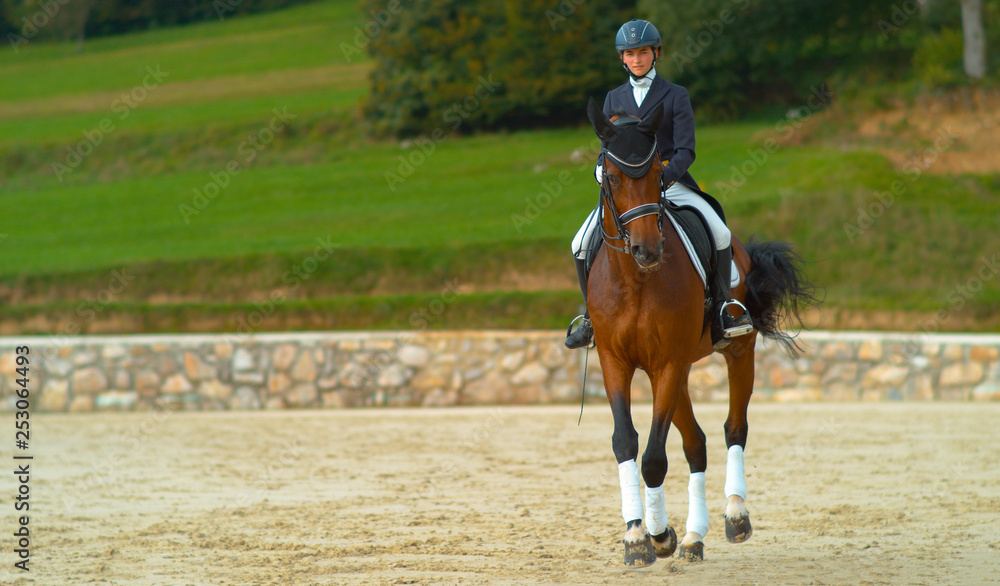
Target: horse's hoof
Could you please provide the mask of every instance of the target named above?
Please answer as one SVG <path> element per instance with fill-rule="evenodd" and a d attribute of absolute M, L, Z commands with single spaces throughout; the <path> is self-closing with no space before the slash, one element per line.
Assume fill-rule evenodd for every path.
<path fill-rule="evenodd" d="M 667 558 L 674 554 L 677 547 L 677 537 L 675 531 L 672 527 L 668 526 L 665 532 L 659 535 L 652 537 L 653 546 L 657 557 L 662 558 Z"/>
<path fill-rule="evenodd" d="M 656 561 L 657 557 L 650 537 L 647 533 L 643 540 L 633 543 L 623 541 L 625 547 L 624 562 L 627 567 L 638 568 L 650 566 Z"/>
<path fill-rule="evenodd" d="M 679 549 L 679 558 L 689 562 L 699 562 L 703 560 L 704 554 L 704 544 L 700 541 L 690 545 L 686 545 L 682 544 Z"/>
<path fill-rule="evenodd" d="M 725 528 L 727 540 L 732 543 L 742 543 L 750 539 L 753 532 L 749 516 L 746 515 L 733 518 L 725 517 Z"/>

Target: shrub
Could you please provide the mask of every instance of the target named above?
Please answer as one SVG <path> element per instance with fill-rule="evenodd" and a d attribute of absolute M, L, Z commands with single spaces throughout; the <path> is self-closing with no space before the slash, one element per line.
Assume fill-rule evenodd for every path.
<path fill-rule="evenodd" d="M 371 77 L 371 92 L 364 109 L 378 134 L 411 135 L 432 132 L 469 132 L 480 129 L 519 128 L 583 122 L 587 96 L 600 98 L 623 80 L 613 43 L 615 31 L 627 19 L 620 7 L 624 2 L 597 3 L 580 0 L 507 0 L 503 2 L 442 0 L 367 0 L 363 3 L 369 52 L 374 62 Z"/>
<path fill-rule="evenodd" d="M 963 63 L 963 35 L 961 30 L 951 29 L 944 29 L 939 33 L 932 33 L 923 36 L 914 54 L 913 63 L 916 76 L 922 81 L 932 86 L 952 86 L 962 82 L 966 79 Z"/>

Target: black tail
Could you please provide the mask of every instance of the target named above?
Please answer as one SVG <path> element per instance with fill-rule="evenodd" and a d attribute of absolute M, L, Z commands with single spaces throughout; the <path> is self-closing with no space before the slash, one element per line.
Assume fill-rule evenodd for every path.
<path fill-rule="evenodd" d="M 789 356 L 796 357 L 802 350 L 793 337 L 781 328 L 787 320 L 794 319 L 802 327 L 800 311 L 807 306 L 820 304 L 820 300 L 815 296 L 816 287 L 805 279 L 801 269 L 802 259 L 792 248 L 790 244 L 782 242 L 762 242 L 752 237 L 745 246 L 751 260 L 751 268 L 747 276 L 747 293 L 746 304 L 756 329 L 764 336 L 781 344 Z"/>

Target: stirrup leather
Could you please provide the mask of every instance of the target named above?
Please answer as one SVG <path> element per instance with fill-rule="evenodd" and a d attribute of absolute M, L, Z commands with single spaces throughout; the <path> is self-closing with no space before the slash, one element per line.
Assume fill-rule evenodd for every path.
<path fill-rule="evenodd" d="M 726 301 L 721 304 L 719 318 L 724 326 L 724 318 L 728 315 L 727 308 L 732 305 L 736 306 L 742 309 L 744 313 L 742 317 L 746 317 L 746 323 L 732 327 L 728 329 L 723 328 L 723 338 L 733 338 L 748 334 L 753 331 L 754 327 L 750 318 L 748 309 L 738 300 L 733 299 Z M 728 316 L 734 320 L 741 319 Z"/>

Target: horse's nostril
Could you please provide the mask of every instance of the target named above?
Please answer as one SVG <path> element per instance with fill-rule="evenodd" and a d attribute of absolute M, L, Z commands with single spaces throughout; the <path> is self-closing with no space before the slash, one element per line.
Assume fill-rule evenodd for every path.
<path fill-rule="evenodd" d="M 649 249 L 639 245 L 635 245 L 630 249 L 635 260 L 644 266 L 652 264 L 658 257 L 654 256 L 652 252 Z"/>

